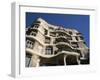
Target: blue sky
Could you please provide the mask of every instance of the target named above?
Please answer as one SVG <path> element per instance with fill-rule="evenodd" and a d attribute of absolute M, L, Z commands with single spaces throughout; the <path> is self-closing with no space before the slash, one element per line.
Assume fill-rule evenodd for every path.
<path fill-rule="evenodd" d="M 88 47 L 90 46 L 89 43 L 90 40 L 88 39 L 90 38 L 89 35 L 89 25 L 90 27 L 89 22 L 90 18 L 89 15 L 81 15 L 77 14 L 79 15 L 73 14 L 58 14 L 44 13 L 36 13 L 26 12 L 26 27 L 30 26 L 34 20 L 38 18 L 39 17 L 43 18 L 45 20 L 49 23 L 55 25 L 64 26 L 66 28 L 72 28 L 76 29 L 83 34 L 83 36 Z"/>

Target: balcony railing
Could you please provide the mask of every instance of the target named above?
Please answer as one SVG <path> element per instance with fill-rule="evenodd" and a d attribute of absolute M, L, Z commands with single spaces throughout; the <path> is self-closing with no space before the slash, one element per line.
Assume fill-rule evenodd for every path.
<path fill-rule="evenodd" d="M 66 34 L 70 36 L 72 34 L 69 34 L 65 29 L 61 29 L 59 28 L 54 31 L 59 32 Z"/>
<path fill-rule="evenodd" d="M 61 37 L 57 38 L 56 38 L 54 42 L 55 44 L 61 42 L 69 43 L 70 45 L 70 43 L 67 38 Z"/>
<path fill-rule="evenodd" d="M 50 36 L 55 37 L 56 37 L 56 33 L 54 32 L 50 32 Z"/>
<path fill-rule="evenodd" d="M 68 40 L 72 40 L 72 37 L 71 36 L 63 35 L 59 35 L 56 37 L 62 37 Z"/>

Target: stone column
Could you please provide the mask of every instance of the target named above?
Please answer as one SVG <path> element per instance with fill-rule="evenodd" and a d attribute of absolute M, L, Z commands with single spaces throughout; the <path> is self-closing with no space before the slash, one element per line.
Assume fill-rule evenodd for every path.
<path fill-rule="evenodd" d="M 79 66 L 80 63 L 79 56 L 76 56 L 77 62 Z"/>
<path fill-rule="evenodd" d="M 64 63 L 65 67 L 67 64 L 66 63 L 66 59 L 67 55 L 64 55 Z"/>
<path fill-rule="evenodd" d="M 33 55 L 32 58 L 32 67 L 39 67 L 40 60 L 38 55 Z"/>

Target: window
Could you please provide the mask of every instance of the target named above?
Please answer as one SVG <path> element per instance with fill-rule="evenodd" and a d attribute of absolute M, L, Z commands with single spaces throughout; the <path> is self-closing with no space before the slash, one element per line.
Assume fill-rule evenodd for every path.
<path fill-rule="evenodd" d="M 50 36 L 55 37 L 56 37 L 56 33 L 52 32 L 50 32 Z"/>
<path fill-rule="evenodd" d="M 68 40 L 72 40 L 72 37 L 67 37 Z"/>
<path fill-rule="evenodd" d="M 73 48 L 78 48 L 79 47 L 77 43 L 75 42 L 73 42 L 71 43 Z"/>
<path fill-rule="evenodd" d="M 50 44 L 50 38 L 49 37 L 45 37 L 45 43 Z"/>
<path fill-rule="evenodd" d="M 31 29 L 29 27 L 26 32 L 26 35 L 30 35 Z"/>
<path fill-rule="evenodd" d="M 78 37 L 77 36 L 75 37 L 78 42 Z"/>
<path fill-rule="evenodd" d="M 73 32 L 69 31 L 69 34 L 72 35 L 72 33 Z"/>
<path fill-rule="evenodd" d="M 26 48 L 30 48 L 33 49 L 34 43 L 34 41 L 26 40 Z"/>
<path fill-rule="evenodd" d="M 45 31 L 45 33 L 43 34 L 47 35 L 48 34 L 48 30 L 44 29 Z"/>
<path fill-rule="evenodd" d="M 53 48 L 51 46 L 47 46 L 49 47 L 46 47 L 46 53 L 47 55 L 51 55 L 53 52 Z"/>
<path fill-rule="evenodd" d="M 33 32 L 33 30 L 30 34 L 30 35 L 35 36 L 36 36 L 36 32 Z"/>
<path fill-rule="evenodd" d="M 80 40 L 83 40 L 84 39 L 81 35 L 80 38 Z"/>
<path fill-rule="evenodd" d="M 33 56 L 30 54 L 26 54 L 25 62 L 25 66 L 28 67 L 30 67 L 32 63 L 31 57 Z"/>
<path fill-rule="evenodd" d="M 68 45 L 62 44 L 58 45 L 55 46 L 59 49 L 57 50 L 58 52 L 67 51 L 72 52 L 73 51 L 72 48 L 71 49 Z"/>
<path fill-rule="evenodd" d="M 40 25 L 36 24 L 35 23 L 34 28 L 38 28 L 39 26 Z"/>
<path fill-rule="evenodd" d="M 55 44 L 56 43 L 62 42 L 69 43 L 68 39 L 63 37 L 59 37 L 61 38 L 56 38 L 55 40 Z"/>
<path fill-rule="evenodd" d="M 85 44 L 86 46 L 86 42 L 82 42 Z"/>

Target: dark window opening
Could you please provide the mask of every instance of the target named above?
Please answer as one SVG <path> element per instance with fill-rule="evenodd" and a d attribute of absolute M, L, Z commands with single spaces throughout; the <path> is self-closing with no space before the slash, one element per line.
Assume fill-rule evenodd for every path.
<path fill-rule="evenodd" d="M 72 40 L 72 37 L 67 37 L 68 40 Z"/>
<path fill-rule="evenodd" d="M 36 28 L 40 27 L 39 26 L 39 24 L 34 24 L 32 25 L 31 26 L 31 27 Z"/>
<path fill-rule="evenodd" d="M 35 41 L 27 40 L 26 41 L 26 48 L 28 48 L 33 49 Z"/>
<path fill-rule="evenodd" d="M 56 33 L 52 32 L 50 32 L 50 36 L 55 37 L 56 37 Z"/>
<path fill-rule="evenodd" d="M 37 24 L 36 24 L 32 27 L 37 28 L 40 26 Z"/>
<path fill-rule="evenodd" d="M 47 35 L 48 34 L 48 30 L 44 29 L 45 31 L 45 33 L 43 34 Z"/>
<path fill-rule="evenodd" d="M 57 54 L 58 53 L 57 49 L 55 52 L 54 50 L 54 54 Z"/>
<path fill-rule="evenodd" d="M 83 40 L 84 39 L 81 35 L 80 38 L 80 40 Z"/>
<path fill-rule="evenodd" d="M 29 27 L 26 32 L 26 35 L 30 35 L 31 29 Z"/>
<path fill-rule="evenodd" d="M 49 37 L 45 37 L 45 43 L 50 44 L 51 40 Z"/>
<path fill-rule="evenodd" d="M 78 42 L 78 37 L 77 36 L 75 37 Z"/>
<path fill-rule="evenodd" d="M 86 42 L 82 42 L 85 44 L 86 46 Z"/>
<path fill-rule="evenodd" d="M 35 36 L 36 36 L 36 35 L 38 31 L 36 29 L 32 29 L 32 32 L 31 30 L 30 35 Z"/>
<path fill-rule="evenodd" d="M 63 42 L 68 43 L 70 42 L 66 39 L 64 38 L 56 38 L 54 43 Z"/>
<path fill-rule="evenodd" d="M 27 53 L 26 52 L 25 64 L 26 68 L 27 67 L 31 66 L 31 61 L 32 55 Z"/>
<path fill-rule="evenodd" d="M 79 48 L 78 44 L 75 42 L 73 42 L 71 43 L 73 48 Z"/>
<path fill-rule="evenodd" d="M 69 31 L 69 34 L 72 35 L 72 33 L 73 32 Z"/>
<path fill-rule="evenodd" d="M 56 45 L 57 49 L 58 48 L 57 52 L 65 51 L 69 51 L 72 52 L 73 51 L 69 46 L 62 44 L 64 45 Z"/>
<path fill-rule="evenodd" d="M 53 54 L 53 47 L 51 46 L 47 46 L 46 49 L 46 54 L 49 55 Z"/>
<path fill-rule="evenodd" d="M 36 32 L 31 32 L 30 35 L 35 36 L 36 36 Z"/>

